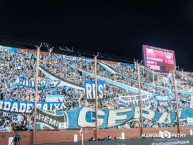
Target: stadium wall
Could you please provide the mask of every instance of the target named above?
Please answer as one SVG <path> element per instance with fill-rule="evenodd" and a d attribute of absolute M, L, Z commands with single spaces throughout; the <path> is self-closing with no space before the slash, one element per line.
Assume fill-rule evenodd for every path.
<path fill-rule="evenodd" d="M 81 137 L 79 133 L 81 131 L 77 130 L 62 130 L 60 131 L 37 131 L 36 134 L 36 144 L 52 143 L 67 142 L 73 142 L 74 140 L 74 135 L 77 134 L 78 140 L 79 141 L 81 141 Z M 125 135 L 125 139 L 132 139 L 137 138 L 140 136 L 139 132 L 139 128 L 132 128 L 128 129 L 102 129 L 98 130 L 98 138 L 102 139 L 107 137 L 110 135 L 112 138 L 113 139 L 116 137 L 121 137 L 121 135 L 124 131 Z M 26 132 L 19 132 L 19 133 L 21 137 L 21 144 L 27 145 L 31 145 L 33 142 L 33 132 L 29 132 L 25 131 Z M 149 133 L 147 134 L 155 133 L 159 133 L 159 131 L 168 131 L 172 133 L 177 133 L 177 128 L 175 127 L 169 127 L 167 128 L 144 128 L 144 133 Z M 4 145 L 8 144 L 9 137 L 13 137 L 15 136 L 15 132 L 10 132 L 12 133 L 0 133 L 0 145 Z M 87 141 L 95 135 L 95 130 L 83 130 L 84 137 L 84 141 Z M 190 126 L 186 127 L 181 127 L 180 129 L 181 133 L 188 135 L 190 135 L 190 129 L 192 129 L 193 131 L 193 126 Z"/>

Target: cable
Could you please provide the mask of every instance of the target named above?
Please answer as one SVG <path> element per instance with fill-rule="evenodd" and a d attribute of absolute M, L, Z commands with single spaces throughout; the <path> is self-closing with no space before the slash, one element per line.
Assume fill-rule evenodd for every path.
<path fill-rule="evenodd" d="M 41 42 L 34 41 L 22 39 L 7 37 L 7 36 L 3 38 L 1 36 L 0 38 L 0 42 L 6 44 L 8 44 L 12 46 L 18 46 L 24 48 L 29 47 L 30 49 L 34 49 L 34 45 L 40 44 Z M 116 56 L 109 54 L 104 53 L 100 53 L 99 58 L 107 60 L 112 60 L 122 62 L 127 62 L 131 63 L 132 62 L 133 64 L 133 60 L 128 58 L 125 58 L 120 56 Z M 89 57 L 92 57 L 98 53 L 99 52 L 93 51 L 92 51 L 81 49 L 73 48 L 73 52 L 70 53 L 72 54 L 76 54 L 74 55 L 80 54 L 78 55 L 82 54 Z M 58 53 L 59 52 L 65 52 L 60 50 L 59 51 L 59 47 L 65 48 L 67 46 L 56 45 L 51 44 L 49 45 L 55 47 L 54 52 Z M 69 54 L 68 52 L 67 54 Z"/>
<path fill-rule="evenodd" d="M 63 46 L 54 44 L 50 44 L 50 46 L 56 48 L 52 51 L 59 54 L 65 54 L 74 56 L 78 56 L 83 55 L 83 56 L 93 58 L 93 56 L 97 54 L 97 53 L 101 53 L 100 54 L 98 58 L 103 60 L 118 61 L 116 62 L 132 63 L 133 65 L 133 59 L 129 58 L 127 58 L 115 55 L 104 53 L 93 51 L 76 48 L 72 48 L 74 47 L 70 48 L 73 49 L 73 52 L 64 51 L 59 49 L 60 47 L 63 48 L 68 48 L 67 46 Z M 39 45 L 41 42 L 29 40 L 19 38 L 15 38 L 7 36 L 0 36 L 0 42 L 5 45 L 10 45 L 10 46 L 22 48 L 27 49 L 35 49 L 34 45 Z M 186 65 L 179 68 L 183 69 L 184 71 L 193 72 L 193 66 L 190 66 Z M 42 49 L 43 51 L 47 51 L 47 49 Z"/>

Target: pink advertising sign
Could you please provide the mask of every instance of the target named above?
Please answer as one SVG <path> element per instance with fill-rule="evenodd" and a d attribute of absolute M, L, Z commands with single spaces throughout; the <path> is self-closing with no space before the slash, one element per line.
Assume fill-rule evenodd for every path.
<path fill-rule="evenodd" d="M 144 61 L 144 65 L 157 72 L 168 73 L 170 71 L 175 69 L 176 68 L 175 53 L 173 50 L 169 50 L 155 47 L 146 45 L 143 45 L 143 51 Z"/>

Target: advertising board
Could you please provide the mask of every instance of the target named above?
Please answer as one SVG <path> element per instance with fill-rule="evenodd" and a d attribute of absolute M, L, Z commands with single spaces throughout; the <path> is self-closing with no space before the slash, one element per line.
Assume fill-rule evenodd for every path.
<path fill-rule="evenodd" d="M 143 45 L 143 53 L 144 61 L 144 65 L 157 72 L 165 73 L 169 73 L 168 72 L 175 69 L 176 67 L 175 52 L 172 50 L 164 49 L 151 46 L 145 45 Z"/>

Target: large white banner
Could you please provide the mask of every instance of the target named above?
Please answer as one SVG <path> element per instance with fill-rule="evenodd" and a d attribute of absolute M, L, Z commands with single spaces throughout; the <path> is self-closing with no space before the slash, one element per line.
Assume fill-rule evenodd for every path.
<path fill-rule="evenodd" d="M 60 95 L 56 94 L 57 95 L 46 94 L 46 102 L 64 102 L 64 95 Z"/>
<path fill-rule="evenodd" d="M 139 102 L 140 104 L 139 100 L 139 96 L 137 95 L 132 95 L 130 96 L 119 96 L 119 104 L 122 104 L 130 106 L 139 106 Z M 149 96 L 147 95 L 142 95 L 142 100 L 141 98 L 142 104 L 142 106 L 148 109 L 150 108 L 150 103 Z"/>

